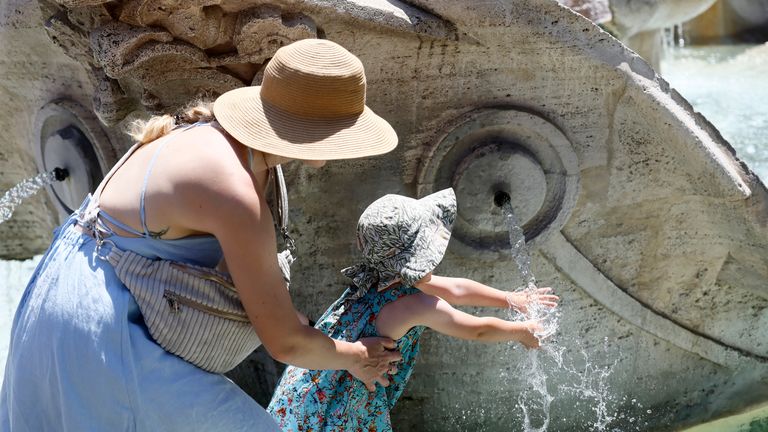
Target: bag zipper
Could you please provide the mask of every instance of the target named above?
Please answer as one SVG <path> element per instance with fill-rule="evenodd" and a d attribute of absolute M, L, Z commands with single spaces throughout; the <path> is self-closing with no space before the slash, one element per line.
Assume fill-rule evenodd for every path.
<path fill-rule="evenodd" d="M 186 265 L 181 263 L 175 262 L 171 262 L 171 267 L 175 269 L 192 275 L 200 278 L 214 282 L 226 288 L 235 293 L 237 293 L 235 286 L 229 281 L 223 277 L 216 274 L 200 270 Z"/>
<path fill-rule="evenodd" d="M 202 311 L 211 315 L 226 319 L 250 324 L 250 320 L 248 319 L 247 315 L 224 311 L 191 299 L 169 290 L 165 290 L 163 296 L 167 301 L 169 306 L 174 313 L 179 313 L 180 309 L 179 305 L 183 305 L 195 309 Z"/>

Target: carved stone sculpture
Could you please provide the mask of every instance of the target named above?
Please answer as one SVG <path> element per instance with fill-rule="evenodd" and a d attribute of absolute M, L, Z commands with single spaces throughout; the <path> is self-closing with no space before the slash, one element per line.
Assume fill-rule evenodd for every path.
<path fill-rule="evenodd" d="M 369 81 L 368 106 L 391 122 L 401 139 L 398 149 L 382 157 L 330 163 L 320 173 L 300 166 L 287 166 L 295 235 L 300 248 L 291 295 L 298 307 L 312 317 L 317 317 L 344 289 L 338 270 L 354 261 L 354 228 L 359 210 L 384 193 L 424 194 L 449 185 L 458 189 L 461 221 L 438 273 L 470 277 L 507 290 L 522 284 L 504 247 L 498 211 L 492 204 L 497 191 L 509 193 L 532 241 L 534 274 L 561 295 L 563 316 L 558 343 L 569 353 L 587 353 L 596 365 L 616 365 L 605 384 L 617 398 L 608 404 L 617 416 L 611 427 L 630 431 L 630 415 L 651 430 L 673 430 L 765 401 L 768 393 L 768 335 L 763 329 L 768 316 L 768 218 L 768 191 L 711 124 L 700 115 L 641 58 L 586 19 L 554 2 L 532 0 L 469 2 L 462 0 L 412 0 L 152 1 L 67 1 L 60 4 L 13 1 L 0 5 L 0 96 L 11 108 L 0 119 L 0 190 L 41 168 L 30 148 L 43 146 L 33 118 L 45 124 L 45 104 L 65 98 L 94 109 L 103 121 L 104 137 L 90 139 L 91 145 L 121 154 L 129 143 L 120 129 L 133 118 L 159 110 L 171 111 L 200 94 L 212 94 L 259 81 L 259 70 L 280 45 L 300 37 L 323 37 L 339 42 L 362 59 Z M 404 430 L 510 430 L 521 423 L 517 397 L 530 386 L 511 370 L 527 355 L 504 345 L 479 345 L 426 334 L 414 377 L 392 415 L 395 426 Z M 19 210 L 20 219 L 0 226 L 0 255 L 21 257 L 43 250 L 52 221 L 51 205 L 40 199 Z M 592 424 L 590 398 L 563 390 L 579 386 L 566 368 L 552 368 L 551 430 L 587 430 Z M 275 381 L 244 379 L 257 368 L 265 374 L 278 369 L 262 360 L 259 367 L 245 365 L 233 375 L 244 386 Z"/>

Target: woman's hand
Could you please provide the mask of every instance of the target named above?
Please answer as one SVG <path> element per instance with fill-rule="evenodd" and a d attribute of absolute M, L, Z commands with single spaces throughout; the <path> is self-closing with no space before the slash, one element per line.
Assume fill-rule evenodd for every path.
<path fill-rule="evenodd" d="M 396 345 L 392 339 L 379 337 L 370 337 L 368 338 L 362 338 L 353 344 L 358 348 L 356 358 L 353 359 L 352 365 L 347 368 L 348 372 L 364 383 L 368 390 L 372 392 L 376 390 L 375 383 L 378 383 L 385 387 L 389 386 L 389 380 L 385 375 L 393 369 L 395 363 L 403 359 L 400 353 L 392 350 Z"/>
<path fill-rule="evenodd" d="M 538 303 L 548 308 L 553 308 L 557 307 L 559 298 L 558 296 L 551 294 L 552 289 L 549 287 L 543 287 L 541 288 L 537 288 L 532 294 L 529 290 L 511 292 L 506 294 L 508 303 L 510 307 L 523 314 L 528 314 L 528 305 Z"/>

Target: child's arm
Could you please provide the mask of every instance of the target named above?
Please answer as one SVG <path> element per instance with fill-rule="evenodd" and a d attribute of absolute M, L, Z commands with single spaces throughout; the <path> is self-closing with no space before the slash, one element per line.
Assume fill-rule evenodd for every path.
<path fill-rule="evenodd" d="M 536 294 L 527 297 L 524 292 L 514 292 L 502 291 L 472 280 L 463 278 L 455 278 L 432 275 L 417 282 L 414 286 L 423 292 L 439 297 L 454 305 L 480 306 L 506 308 L 511 306 L 525 314 L 527 310 L 527 305 L 531 302 L 538 302 L 549 307 L 556 307 L 559 299 L 556 295 L 551 294 L 551 287 L 537 288 Z"/>
<path fill-rule="evenodd" d="M 478 317 L 465 313 L 454 308 L 447 302 L 439 297 L 422 293 L 417 293 L 400 298 L 384 306 L 377 317 L 376 322 L 377 333 L 382 336 L 398 339 L 414 326 L 423 325 L 439 332 L 456 338 L 489 342 L 512 341 L 517 341 L 530 348 L 537 348 L 540 344 L 534 333 L 541 330 L 541 326 L 535 321 L 512 322 L 493 317 Z"/>

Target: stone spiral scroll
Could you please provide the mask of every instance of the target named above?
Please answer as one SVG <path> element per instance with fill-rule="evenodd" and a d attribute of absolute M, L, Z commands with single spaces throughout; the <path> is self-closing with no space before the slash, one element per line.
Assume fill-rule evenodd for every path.
<path fill-rule="evenodd" d="M 575 203 L 579 185 L 578 159 L 567 138 L 556 126 L 538 114 L 514 108 L 489 108 L 471 111 L 452 122 L 433 146 L 428 149 L 427 163 L 419 174 L 419 194 L 423 195 L 448 187 L 453 187 L 461 204 L 453 236 L 461 242 L 459 249 L 471 256 L 481 255 L 490 258 L 509 248 L 508 232 L 499 208 L 494 203 L 495 194 L 501 192 L 509 194 L 515 211 L 522 222 L 527 241 L 539 242 L 550 233 L 559 230 L 567 219 Z"/>

